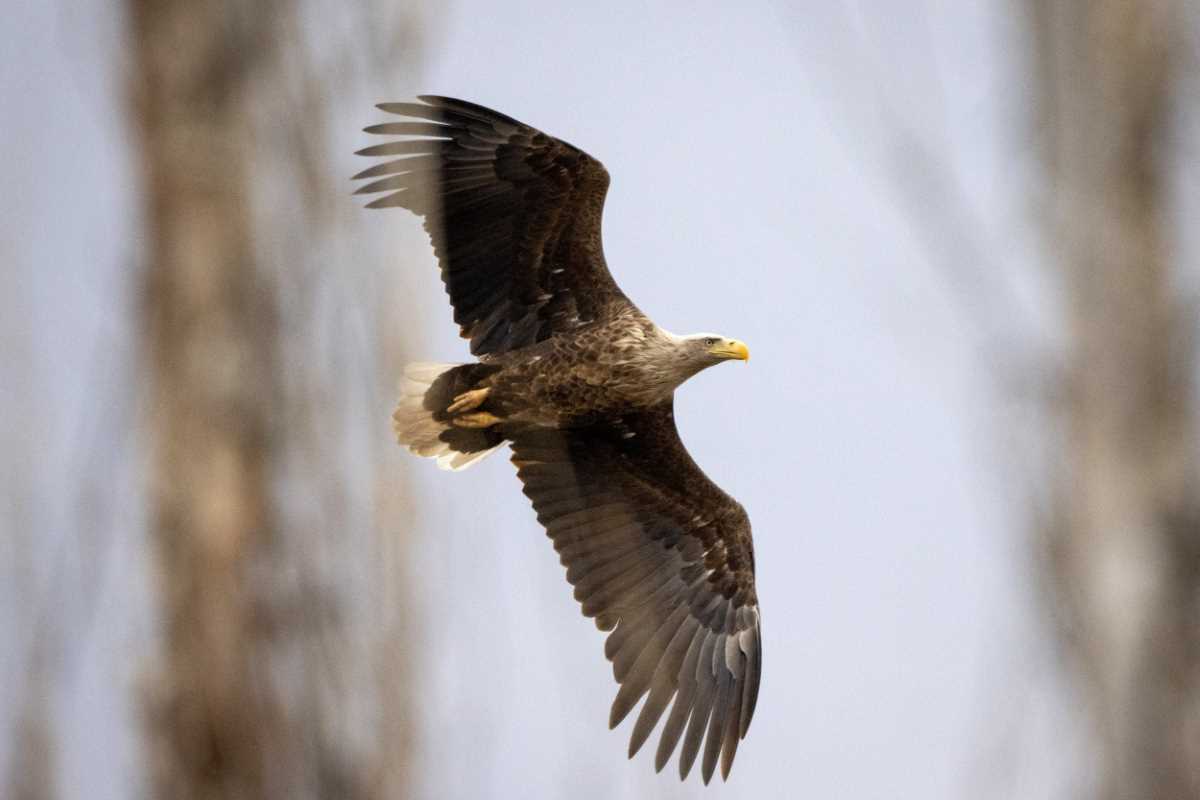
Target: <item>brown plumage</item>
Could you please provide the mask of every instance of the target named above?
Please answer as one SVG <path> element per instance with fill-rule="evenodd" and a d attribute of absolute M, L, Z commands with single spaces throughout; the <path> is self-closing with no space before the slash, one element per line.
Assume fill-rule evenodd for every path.
<path fill-rule="evenodd" d="M 358 151 L 366 156 L 400 156 L 356 175 L 371 180 L 358 193 L 382 193 L 368 208 L 404 207 L 424 216 L 460 331 L 480 361 L 469 365 L 411 365 L 395 421 L 398 438 L 415 452 L 456 470 L 469 465 L 507 441 L 526 493 L 556 548 L 584 613 L 609 634 L 604 648 L 620 687 L 609 720 L 616 727 L 645 696 L 629 742 L 632 758 L 665 714 L 655 765 L 660 770 L 681 742 L 679 773 L 685 778 L 698 756 L 706 784 L 719 763 L 725 777 L 755 709 L 761 672 L 761 640 L 749 520 L 743 508 L 704 475 L 679 440 L 673 417 L 673 390 L 694 373 L 726 359 L 748 357 L 744 344 L 712 334 L 679 337 L 656 326 L 629 301 L 613 281 L 603 257 L 600 228 L 609 175 L 598 161 L 570 145 L 496 112 L 462 100 L 425 96 L 420 103 L 385 103 L 378 108 L 410 119 L 367 127 L 368 133 L 408 137 Z"/>

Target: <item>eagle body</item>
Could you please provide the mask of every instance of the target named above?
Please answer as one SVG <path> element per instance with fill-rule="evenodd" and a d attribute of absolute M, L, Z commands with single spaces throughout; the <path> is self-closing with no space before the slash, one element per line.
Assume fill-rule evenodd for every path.
<path fill-rule="evenodd" d="M 677 355 L 677 337 L 654 324 L 638 311 L 626 310 L 609 319 L 590 323 L 571 336 L 560 336 L 498 356 L 483 359 L 484 365 L 500 367 L 473 387 L 491 390 L 479 410 L 489 411 L 508 421 L 563 427 L 578 427 L 635 409 L 654 407 L 670 401 L 676 388 L 698 370 L 689 361 Z"/>
<path fill-rule="evenodd" d="M 607 270 L 599 231 L 609 177 L 601 163 L 575 147 L 505 115 L 466 101 L 425 95 L 419 103 L 384 103 L 378 107 L 403 119 L 366 128 L 368 133 L 402 137 L 358 151 L 360 155 L 397 157 L 359 172 L 356 179 L 372 179 L 357 192 L 380 195 L 369 208 L 402 207 L 421 215 L 433 244 L 456 323 L 477 361 L 463 364 L 409 364 L 393 421 L 399 442 L 448 469 L 466 468 L 507 443 L 523 489 L 560 557 L 583 613 L 608 633 L 604 648 L 620 687 L 608 721 L 613 728 L 641 703 L 628 745 L 631 758 L 662 721 L 654 766 L 660 770 L 678 748 L 680 777 L 685 778 L 698 758 L 706 784 L 719 763 L 725 778 L 756 708 L 761 672 L 761 630 L 749 517 L 743 507 L 711 481 L 689 455 L 674 423 L 673 394 L 689 377 L 719 362 L 749 358 L 744 343 L 714 334 L 675 335 L 654 323 L 625 296 Z"/>

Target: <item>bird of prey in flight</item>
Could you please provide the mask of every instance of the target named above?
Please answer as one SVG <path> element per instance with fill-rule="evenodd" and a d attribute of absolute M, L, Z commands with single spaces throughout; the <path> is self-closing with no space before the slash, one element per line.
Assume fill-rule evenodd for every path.
<path fill-rule="evenodd" d="M 462 364 L 409 365 L 393 426 L 401 444 L 451 470 L 463 469 L 507 443 L 521 483 L 558 553 L 583 613 L 608 633 L 604 648 L 620 687 L 610 713 L 613 728 L 646 696 L 632 731 L 628 753 L 633 757 L 665 714 L 654 765 L 660 771 L 680 743 L 679 772 L 685 779 L 702 749 L 701 774 L 707 784 L 718 762 L 725 778 L 754 712 L 760 683 L 761 639 L 750 523 L 743 507 L 711 481 L 691 458 L 680 439 L 673 416 L 673 393 L 688 378 L 722 361 L 749 359 L 745 343 L 716 334 L 675 335 L 654 323 L 626 297 L 608 270 L 601 245 L 601 217 L 610 177 L 601 163 L 574 146 L 476 103 L 424 95 L 415 103 L 382 103 L 377 108 L 402 119 L 368 127 L 365 132 L 398 138 L 359 151 L 359 155 L 390 158 L 354 176 L 368 181 L 356 193 L 379 195 L 368 208 L 403 207 L 421 216 L 432 241 L 456 323 L 478 361 Z"/>

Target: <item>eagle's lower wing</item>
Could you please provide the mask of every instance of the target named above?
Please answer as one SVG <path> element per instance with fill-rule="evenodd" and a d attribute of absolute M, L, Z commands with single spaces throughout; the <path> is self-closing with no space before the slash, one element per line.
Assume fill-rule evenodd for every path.
<path fill-rule="evenodd" d="M 370 133 L 411 137 L 360 150 L 360 156 L 402 156 L 360 172 L 355 178 L 376 178 L 357 193 L 386 193 L 367 207 L 404 207 L 422 215 L 440 261 L 442 277 L 455 312 L 454 317 L 475 355 L 508 352 L 600 318 L 616 306 L 628 304 L 607 270 L 601 244 L 601 215 L 610 177 L 602 164 L 577 148 L 501 114 L 469 102 L 436 96 L 421 96 L 422 103 L 380 103 L 382 111 L 420 120 L 381 124 L 365 128 Z"/>
<path fill-rule="evenodd" d="M 661 770 L 681 738 L 680 777 L 688 774 L 703 743 L 702 775 L 707 784 L 719 756 L 726 777 L 738 746 L 750 723 L 759 690 L 761 647 L 750 526 L 744 509 L 703 474 L 680 442 L 670 404 L 583 428 L 564 430 L 529 427 L 508 432 L 520 478 L 563 563 L 584 613 L 610 633 L 604 646 L 620 688 L 611 710 L 610 725 L 615 727 L 648 691 L 648 698 L 631 733 L 630 757 L 639 749 L 674 698 L 657 750 L 656 768 Z"/>

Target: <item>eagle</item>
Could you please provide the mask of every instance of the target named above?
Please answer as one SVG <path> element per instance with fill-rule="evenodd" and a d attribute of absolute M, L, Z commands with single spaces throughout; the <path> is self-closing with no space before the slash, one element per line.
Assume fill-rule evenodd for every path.
<path fill-rule="evenodd" d="M 520 481 L 557 552 L 581 609 L 607 636 L 604 648 L 619 686 L 608 723 L 616 728 L 645 696 L 627 751 L 632 759 L 665 714 L 654 765 L 660 772 L 680 744 L 679 774 L 685 780 L 702 749 L 701 775 L 707 785 L 719 761 L 725 779 L 754 714 L 761 676 L 761 630 L 750 523 L 744 508 L 706 476 L 682 444 L 673 414 L 673 392 L 693 374 L 727 360 L 749 360 L 745 343 L 715 334 L 676 335 L 655 324 L 626 297 L 609 272 L 603 252 L 600 226 L 610 175 L 600 162 L 575 146 L 482 105 L 428 94 L 413 102 L 381 103 L 376 108 L 403 119 L 366 127 L 364 132 L 396 138 L 358 151 L 360 156 L 389 158 L 353 176 L 367 181 L 355 194 L 378 195 L 367 208 L 403 207 L 423 218 L 462 337 L 468 339 L 475 363 L 408 365 L 393 426 L 401 445 L 449 470 L 462 470 L 507 443 Z"/>

